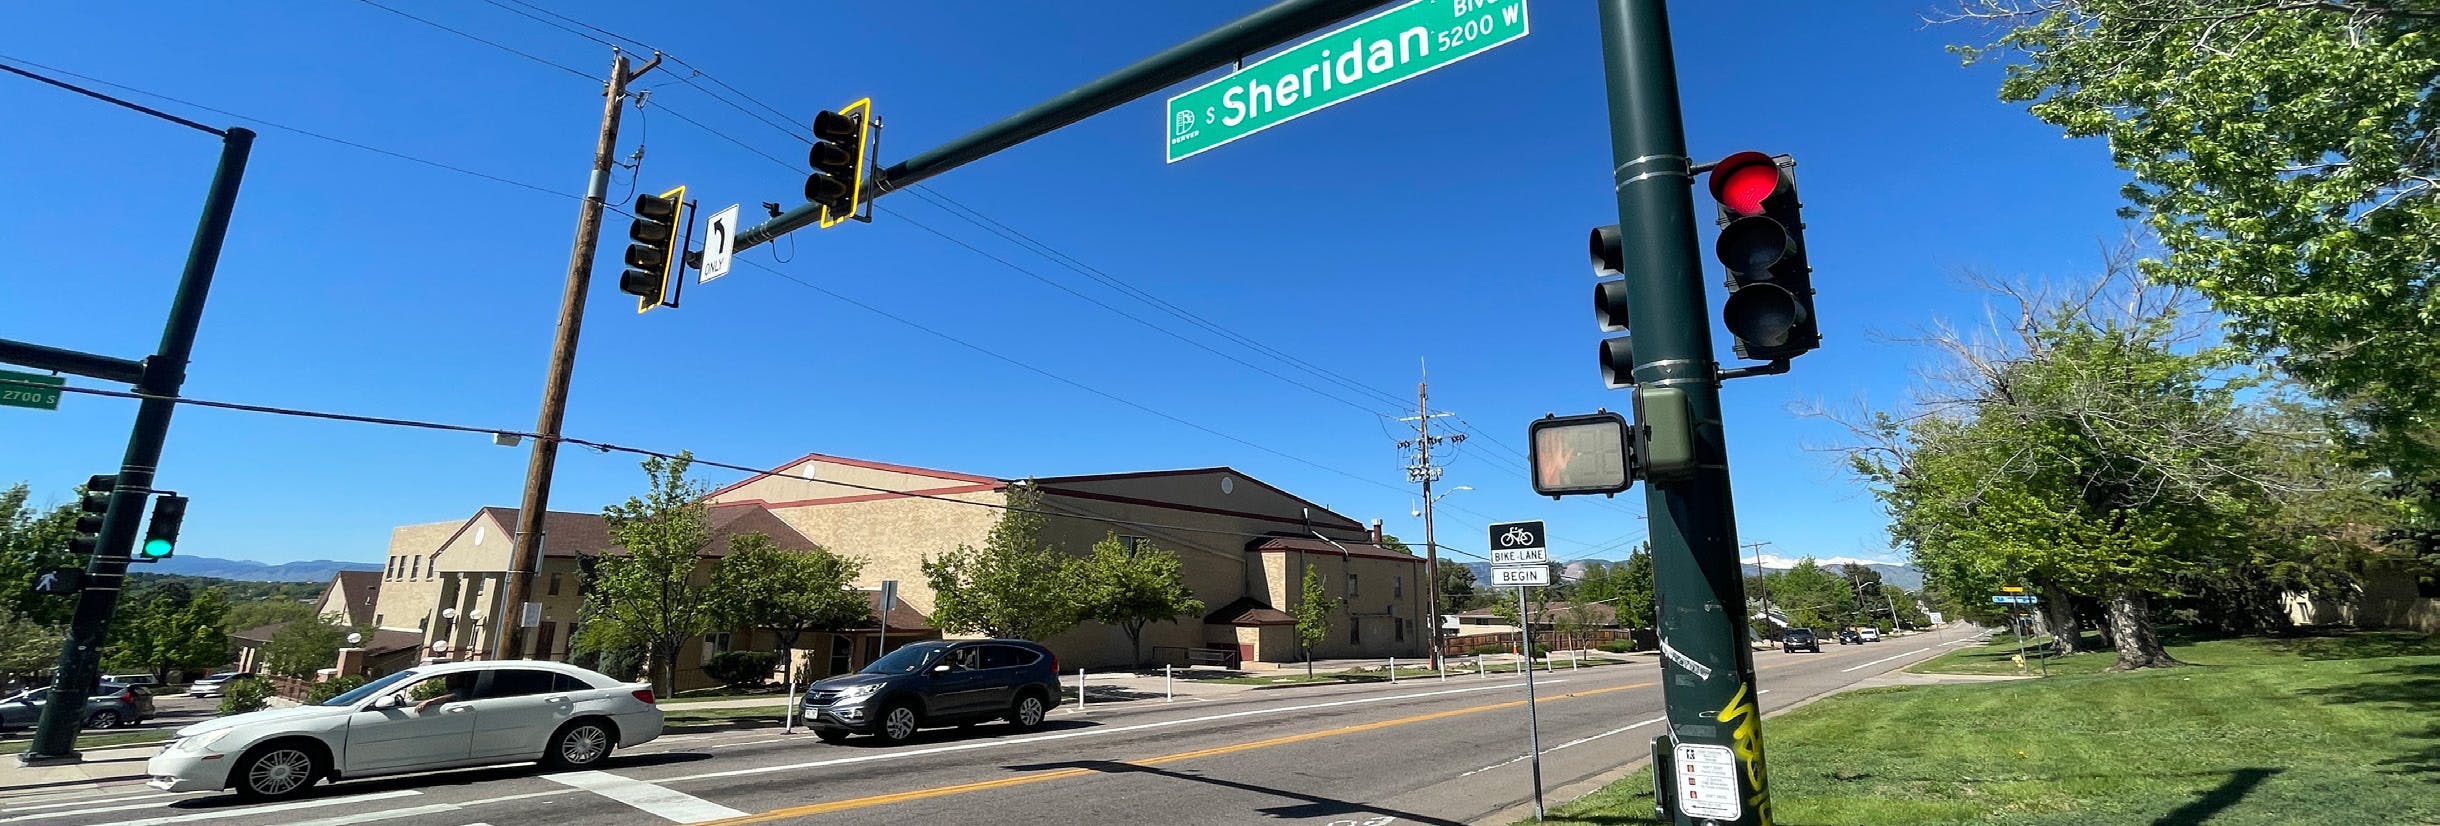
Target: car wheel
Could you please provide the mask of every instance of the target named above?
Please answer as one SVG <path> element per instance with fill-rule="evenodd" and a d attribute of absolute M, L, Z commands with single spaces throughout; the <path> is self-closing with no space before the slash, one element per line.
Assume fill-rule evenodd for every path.
<path fill-rule="evenodd" d="M 1044 701 L 1040 695 L 1029 693 L 1019 696 L 1012 709 L 1009 721 L 1020 730 L 1033 730 L 1041 725 L 1046 715 L 1046 709 Z"/>
<path fill-rule="evenodd" d="M 251 799 L 277 799 L 295 796 L 308 788 L 322 773 L 319 756 L 313 751 L 297 743 L 274 743 L 250 754 L 237 765 L 232 783 L 239 797 Z"/>
<path fill-rule="evenodd" d="M 819 740 L 826 743 L 840 743 L 847 739 L 849 735 L 847 731 L 832 729 L 815 729 L 814 733 Z"/>
<path fill-rule="evenodd" d="M 545 764 L 554 769 L 568 770 L 589 768 L 605 760 L 615 746 L 615 740 L 607 724 L 597 720 L 580 720 L 562 727 L 552 739 L 544 757 Z"/>
<path fill-rule="evenodd" d="M 890 707 L 883 713 L 882 724 L 878 731 L 879 736 L 886 742 L 893 744 L 903 743 L 912 738 L 918 729 L 920 722 L 920 716 L 913 706 L 901 703 Z"/>
<path fill-rule="evenodd" d="M 123 726 L 123 719 L 118 711 L 106 709 L 95 712 L 86 719 L 86 727 L 97 729 L 117 728 Z"/>

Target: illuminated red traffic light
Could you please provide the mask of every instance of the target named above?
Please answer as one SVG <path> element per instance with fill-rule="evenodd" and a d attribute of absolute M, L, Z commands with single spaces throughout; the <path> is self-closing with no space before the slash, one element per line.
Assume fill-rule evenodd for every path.
<path fill-rule="evenodd" d="M 1735 154 L 1721 161 L 1711 170 L 1709 180 L 1714 200 L 1739 217 L 1759 214 L 1776 204 L 1773 199 L 1782 199 L 1788 188 L 1784 183 L 1781 169 L 1775 159 L 1761 152 L 1748 151 Z"/>

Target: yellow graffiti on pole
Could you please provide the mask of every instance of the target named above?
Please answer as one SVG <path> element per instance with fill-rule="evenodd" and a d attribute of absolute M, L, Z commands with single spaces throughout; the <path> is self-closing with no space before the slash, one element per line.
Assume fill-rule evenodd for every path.
<path fill-rule="evenodd" d="M 1757 707 L 1749 694 L 1751 685 L 1740 685 L 1737 691 L 1715 718 L 1723 725 L 1732 725 L 1732 752 L 1743 765 L 1754 793 L 1747 802 L 1755 812 L 1759 826 L 1770 826 L 1772 821 L 1764 783 L 1765 770 L 1759 731 L 1759 716 Z"/>

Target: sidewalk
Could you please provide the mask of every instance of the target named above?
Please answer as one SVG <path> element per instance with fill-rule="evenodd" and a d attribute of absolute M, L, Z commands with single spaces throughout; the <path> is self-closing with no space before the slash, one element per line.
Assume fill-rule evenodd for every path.
<path fill-rule="evenodd" d="M 145 780 L 144 763 L 161 749 L 161 743 L 97 748 L 82 751 L 84 761 L 73 764 L 34 767 L 22 766 L 17 755 L 0 755 L 0 800 L 10 804 L 28 804 L 47 797 L 87 793 L 108 785 L 123 786 Z"/>

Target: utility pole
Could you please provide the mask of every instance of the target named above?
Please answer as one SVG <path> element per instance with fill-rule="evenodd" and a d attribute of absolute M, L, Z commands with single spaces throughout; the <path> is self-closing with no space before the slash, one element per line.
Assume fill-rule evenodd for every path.
<path fill-rule="evenodd" d="M 1763 577 L 1765 573 L 1759 548 L 1773 544 L 1767 541 L 1746 544 L 1743 547 L 1754 550 L 1755 572 L 1762 608 L 1763 620 L 1766 634 L 1773 623 L 1767 581 Z"/>
<path fill-rule="evenodd" d="M 1613 184 L 1629 303 L 1635 310 L 1631 379 L 1641 389 L 1678 391 L 1653 395 L 1671 407 L 1647 412 L 1689 423 L 1691 460 L 1683 476 L 1651 481 L 1646 490 L 1656 587 L 1660 595 L 1661 680 L 1668 724 L 1669 816 L 1677 823 L 1761 826 L 1770 822 L 1755 675 L 1748 631 L 1719 391 L 1721 372 L 1716 363 L 1690 190 L 1692 178 L 1664 0 L 1599 0 L 1598 9 L 1613 156 Z"/>
<path fill-rule="evenodd" d="M 1422 517 L 1424 521 L 1427 571 L 1426 579 L 1428 621 L 1427 638 L 1430 642 L 1430 661 L 1435 672 L 1442 668 L 1440 588 L 1434 513 L 1433 483 L 1442 477 L 1442 468 L 1431 463 L 1431 449 L 1436 443 L 1460 443 L 1467 437 L 1461 433 L 1444 437 L 1431 434 L 1430 424 L 1434 416 L 1428 408 L 1428 379 L 1418 382 L 1418 417 L 1401 420 L 1416 422 L 1417 439 L 1398 443 L 1401 448 L 1412 446 L 1417 450 L 1417 458 L 1407 469 L 1409 481 L 1420 483 L 1422 491 Z"/>
<path fill-rule="evenodd" d="M 662 59 L 658 53 L 642 66 L 630 72 L 626 55 L 614 49 L 613 65 L 605 89 L 605 103 L 592 169 L 579 217 L 539 417 L 524 484 L 512 562 L 504 578 L 500 615 L 488 618 L 493 626 L 485 655 L 493 659 L 511 658 L 522 652 L 506 651 L 523 614 L 522 607 L 542 556 L 545 518 L 562 423 L 584 312 L 622 110 L 629 84 L 654 68 Z"/>

